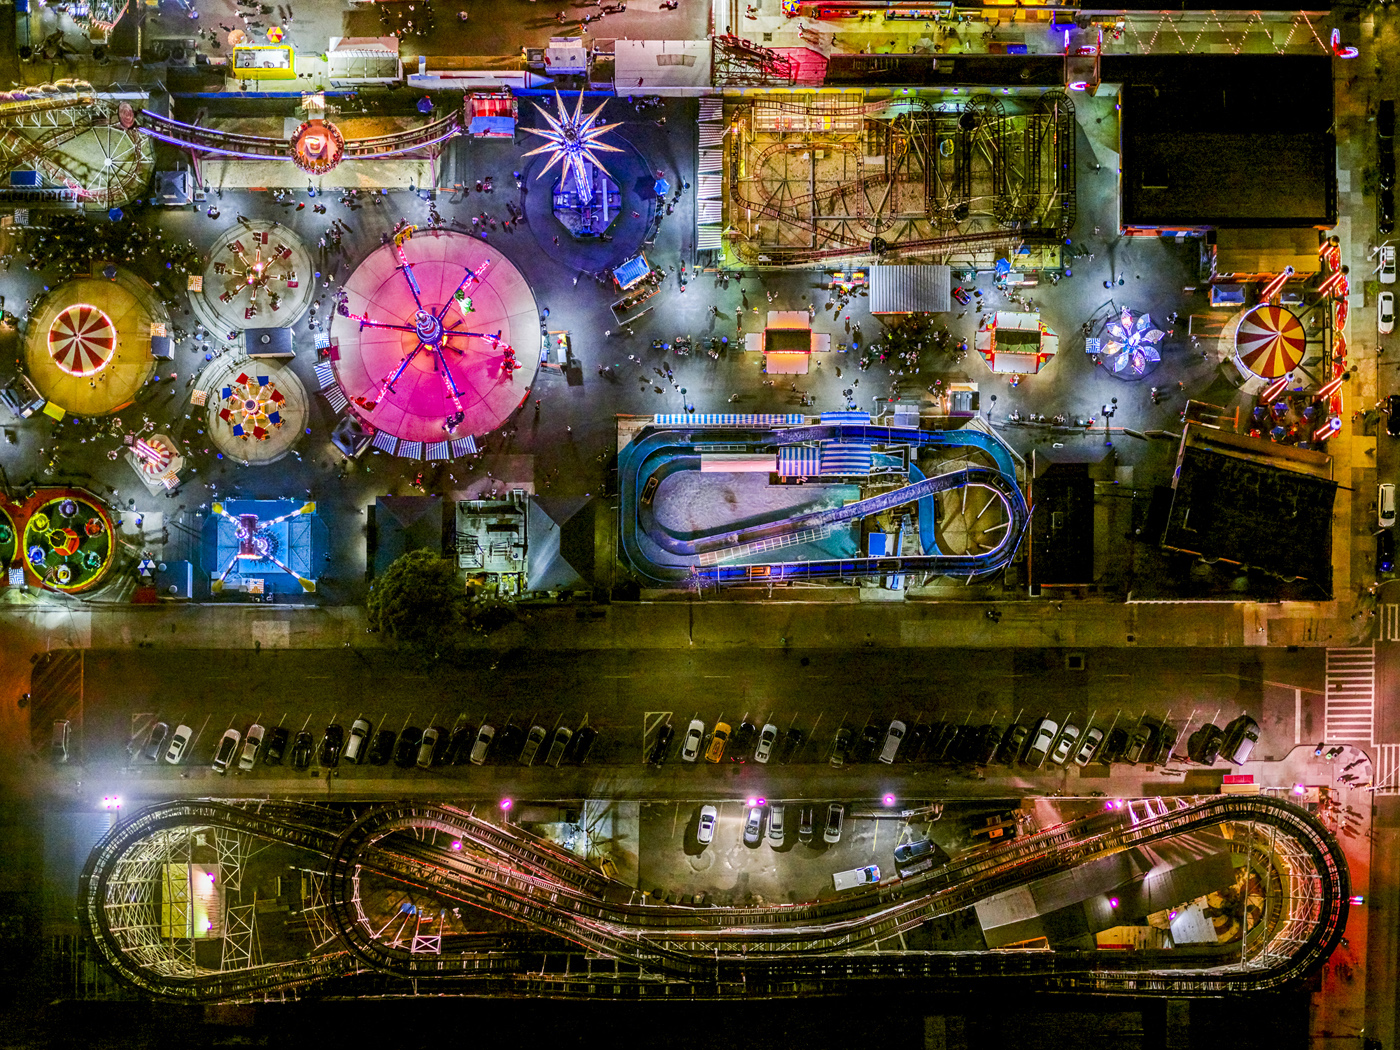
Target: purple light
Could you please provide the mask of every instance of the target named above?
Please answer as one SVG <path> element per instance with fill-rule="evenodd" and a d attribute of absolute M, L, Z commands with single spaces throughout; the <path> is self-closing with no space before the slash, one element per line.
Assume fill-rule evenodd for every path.
<path fill-rule="evenodd" d="M 1169 919 L 1174 920 L 1177 916 L 1179 912 L 1172 910 L 1169 914 Z"/>
<path fill-rule="evenodd" d="M 1108 902 L 1111 908 L 1117 908 L 1119 905 L 1119 899 L 1116 897 L 1109 897 Z"/>
<path fill-rule="evenodd" d="M 454 840 L 451 845 L 451 848 L 455 851 L 460 851 L 462 848 L 462 844 L 461 840 Z"/>
<path fill-rule="evenodd" d="M 761 807 L 766 805 L 766 798 L 762 797 L 758 797 L 755 802 L 756 805 Z"/>
<path fill-rule="evenodd" d="M 896 801 L 896 796 L 892 793 L 886 793 L 882 799 L 884 805 L 888 807 L 895 805 Z"/>
<path fill-rule="evenodd" d="M 509 811 L 513 804 L 512 800 L 509 797 L 501 799 L 500 804 L 500 808 L 504 811 Z"/>
<path fill-rule="evenodd" d="M 758 804 L 758 800 L 755 796 L 751 796 L 746 799 L 746 804 L 751 807 L 752 807 Z"/>
<path fill-rule="evenodd" d="M 1114 810 L 1114 802 L 1110 800 L 1105 802 L 1105 810 L 1110 811 Z"/>
<path fill-rule="evenodd" d="M 1307 790 L 1304 784 L 1298 783 L 1293 786 L 1293 793 L 1298 796 L 1302 796 L 1306 794 Z"/>

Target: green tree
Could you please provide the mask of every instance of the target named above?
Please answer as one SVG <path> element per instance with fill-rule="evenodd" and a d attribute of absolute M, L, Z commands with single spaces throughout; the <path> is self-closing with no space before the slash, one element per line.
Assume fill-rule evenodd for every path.
<path fill-rule="evenodd" d="M 421 549 L 403 554 L 372 582 L 367 600 L 368 619 L 372 629 L 382 631 L 411 646 L 427 648 L 439 652 L 456 641 L 466 620 L 468 600 L 455 563 L 428 549 Z"/>

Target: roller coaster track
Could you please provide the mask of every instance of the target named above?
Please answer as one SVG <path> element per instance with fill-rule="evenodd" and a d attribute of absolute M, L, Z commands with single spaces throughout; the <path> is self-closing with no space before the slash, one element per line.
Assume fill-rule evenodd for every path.
<path fill-rule="evenodd" d="M 663 582 L 693 579 L 717 584 L 771 580 L 869 576 L 890 573 L 929 573 L 975 577 L 1000 571 L 1014 558 L 1030 514 L 1015 479 L 1016 465 L 1000 444 L 978 430 L 930 431 L 872 425 L 824 424 L 777 431 L 751 431 L 714 428 L 645 431 L 622 451 L 618 476 L 621 495 L 619 544 L 632 566 L 651 579 Z M 850 558 L 830 561 L 812 560 L 787 563 L 687 566 L 662 565 L 650 558 L 638 538 L 642 531 L 661 548 L 683 556 L 691 553 L 643 522 L 638 497 L 649 476 L 698 467 L 698 454 L 707 446 L 736 444 L 756 450 L 814 441 L 831 441 L 876 444 L 904 443 L 917 446 L 978 448 L 994 459 L 996 470 L 973 468 L 965 473 L 965 483 L 993 488 L 1008 507 L 1008 524 L 1003 540 L 994 549 L 976 554 L 903 556 L 895 558 Z M 805 514 L 761 527 L 765 534 L 801 531 Z M 877 495 L 875 507 L 882 508 L 918 498 L 913 489 Z M 733 546 L 731 533 L 717 540 L 721 546 Z M 959 484 L 951 475 L 943 475 L 949 488 Z"/>
<path fill-rule="evenodd" d="M 109 832 L 90 857 L 80 879 L 81 917 L 89 937 L 120 976 L 151 995 L 184 1000 L 229 1000 L 276 988 L 298 988 L 359 970 L 416 979 L 516 980 L 535 964 L 513 951 L 482 950 L 479 937 L 465 950 L 414 953 L 376 939 L 360 904 L 360 878 L 367 872 L 500 914 L 518 925 L 562 938 L 597 954 L 637 968 L 636 978 L 686 983 L 708 995 L 737 983 L 752 991 L 871 977 L 1018 976 L 1055 988 L 1181 995 L 1280 987 L 1314 973 L 1338 943 L 1344 930 L 1350 890 L 1339 844 L 1317 820 L 1288 802 L 1266 797 L 1216 796 L 1198 799 L 1138 800 L 1125 811 L 1110 811 L 966 854 L 941 869 L 818 903 L 740 908 L 635 904 L 631 891 L 521 829 L 492 824 L 456 807 L 404 802 L 372 806 L 357 816 L 340 809 L 255 802 L 175 801 L 145 809 Z M 1128 849 L 1228 823 L 1270 830 L 1270 855 L 1303 890 L 1281 901 L 1269 934 L 1213 954 L 1074 952 L 890 952 L 877 947 L 932 919 L 963 912 L 987 898 Z M 107 917 L 109 895 L 130 892 L 122 863 L 162 832 L 211 828 L 296 847 L 325 858 L 331 922 L 343 947 L 299 961 L 190 975 L 165 972 L 128 950 L 133 931 L 114 929 Z"/>
<path fill-rule="evenodd" d="M 204 152 L 245 158 L 291 160 L 292 153 L 288 139 L 249 135 L 186 124 L 147 110 L 141 110 L 138 121 L 139 130 L 150 137 L 196 152 Z M 345 141 L 344 157 L 363 159 L 382 158 L 423 152 L 434 153 L 442 143 L 460 132 L 460 120 L 453 113 L 426 124 L 387 135 Z"/>

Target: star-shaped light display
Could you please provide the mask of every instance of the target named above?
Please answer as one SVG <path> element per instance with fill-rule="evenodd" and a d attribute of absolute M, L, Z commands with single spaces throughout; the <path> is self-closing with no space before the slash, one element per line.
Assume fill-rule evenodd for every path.
<path fill-rule="evenodd" d="M 1106 332 L 1110 338 L 1103 346 L 1101 352 L 1104 356 L 1113 358 L 1111 367 L 1114 372 L 1141 375 L 1147 371 L 1149 365 L 1161 359 L 1155 345 L 1165 337 L 1165 332 L 1154 328 L 1149 314 L 1143 314 L 1135 319 L 1131 310 L 1124 306 L 1118 320 L 1109 322 L 1106 326 Z"/>
<path fill-rule="evenodd" d="M 547 129 L 525 128 L 527 132 L 538 135 L 548 140 L 546 144 L 526 153 L 526 157 L 544 153 L 553 154 L 537 177 L 544 175 L 557 163 L 562 163 L 561 175 L 564 180 L 571 180 L 578 199 L 583 205 L 591 202 L 593 194 L 592 179 L 587 165 L 595 166 L 612 178 L 593 151 L 624 152 L 619 148 L 600 142 L 599 137 L 620 124 L 595 124 L 606 102 L 586 116 L 582 112 L 583 93 L 579 95 L 575 110 L 571 113 L 565 108 L 560 95 L 556 90 L 557 116 L 551 114 L 537 102 L 535 106 L 551 127 Z"/>

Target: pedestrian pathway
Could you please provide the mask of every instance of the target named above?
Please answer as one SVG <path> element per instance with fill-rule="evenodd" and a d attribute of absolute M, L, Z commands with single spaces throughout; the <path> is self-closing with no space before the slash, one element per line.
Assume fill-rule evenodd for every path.
<path fill-rule="evenodd" d="M 1374 716 L 1374 649 L 1362 648 L 1328 649 L 1326 667 L 1325 740 L 1330 743 L 1347 742 L 1370 744 L 1372 740 Z"/>
<path fill-rule="evenodd" d="M 1400 641 L 1400 604 L 1392 604 L 1388 603 L 1382 605 L 1380 609 L 1381 615 L 1378 639 L 1384 641 Z"/>

